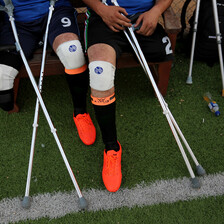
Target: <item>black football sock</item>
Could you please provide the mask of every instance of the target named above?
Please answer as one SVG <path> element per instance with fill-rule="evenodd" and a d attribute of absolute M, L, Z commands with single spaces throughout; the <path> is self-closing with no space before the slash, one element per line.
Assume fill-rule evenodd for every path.
<path fill-rule="evenodd" d="M 107 142 L 105 145 L 105 150 L 107 154 L 107 151 L 112 150 L 116 151 L 117 152 L 118 152 L 120 148 L 118 142 L 116 141 L 117 142 L 113 141 L 115 142 Z"/>
<path fill-rule="evenodd" d="M 0 108 L 1 108 L 5 111 L 9 111 L 13 109 L 14 105 L 14 94 L 13 89 L 9 89 L 9 90 L 0 91 Z"/>
<path fill-rule="evenodd" d="M 66 74 L 66 78 L 70 91 L 72 98 L 74 109 L 74 116 L 78 116 L 76 115 L 81 114 L 88 112 L 86 110 L 86 97 L 88 89 L 89 83 L 89 74 L 88 69 L 82 73 L 73 75 Z"/>
<path fill-rule="evenodd" d="M 94 105 L 95 115 L 96 113 L 96 118 L 98 122 L 99 126 L 101 130 L 103 142 L 104 142 L 106 151 L 111 150 L 119 151 L 119 145 L 117 141 L 116 125 L 115 118 L 115 113 L 116 105 L 114 101 L 113 103 L 105 106 L 102 106 Z"/>

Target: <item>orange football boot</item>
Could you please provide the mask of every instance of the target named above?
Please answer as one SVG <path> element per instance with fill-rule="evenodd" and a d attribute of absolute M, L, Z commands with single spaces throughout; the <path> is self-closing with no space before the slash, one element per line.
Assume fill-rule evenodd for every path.
<path fill-rule="evenodd" d="M 73 119 L 77 128 L 78 133 L 80 138 L 84 144 L 89 145 L 93 144 L 95 142 L 96 136 L 96 130 L 94 125 L 91 119 L 89 114 L 87 113 L 83 113 L 85 114 L 79 114 L 75 117 L 73 113 Z"/>
<path fill-rule="evenodd" d="M 122 179 L 121 164 L 121 159 L 122 149 L 120 143 L 118 142 L 120 148 L 121 149 L 117 152 L 113 150 L 110 150 L 106 153 L 104 149 L 104 161 L 103 165 L 102 176 L 104 184 L 108 191 L 112 192 L 116 192 L 120 187 Z"/>

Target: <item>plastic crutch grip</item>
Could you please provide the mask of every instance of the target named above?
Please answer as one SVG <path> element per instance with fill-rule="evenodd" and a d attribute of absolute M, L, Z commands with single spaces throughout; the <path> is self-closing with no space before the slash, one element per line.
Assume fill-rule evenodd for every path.
<path fill-rule="evenodd" d="M 142 22 L 136 27 L 134 27 L 136 22 L 138 18 L 141 14 L 142 13 L 137 13 L 130 16 L 127 16 L 127 18 L 128 18 L 132 21 L 130 22 L 134 25 L 132 25 L 133 31 L 140 30 L 141 26 L 142 26 Z"/>
<path fill-rule="evenodd" d="M 14 7 L 11 0 L 2 0 L 4 1 L 6 10 L 5 11 L 7 12 L 9 16 L 13 16 L 13 13 Z"/>
<path fill-rule="evenodd" d="M 58 0 L 50 0 L 50 5 L 54 6 L 55 4 Z"/>
<path fill-rule="evenodd" d="M 3 0 L 5 4 L 6 5 L 11 4 L 12 6 L 12 1 L 10 0 Z"/>

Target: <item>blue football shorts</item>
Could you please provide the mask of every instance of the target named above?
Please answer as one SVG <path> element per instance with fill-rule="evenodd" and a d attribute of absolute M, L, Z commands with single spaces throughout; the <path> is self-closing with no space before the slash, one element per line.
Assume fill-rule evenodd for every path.
<path fill-rule="evenodd" d="M 46 30 L 46 26 L 48 17 L 48 13 L 41 18 L 28 23 L 20 22 L 15 21 L 15 23 L 19 39 L 19 41 L 25 55 L 28 59 L 32 57 L 34 50 L 37 48 L 40 41 L 43 41 L 43 37 Z M 79 37 L 79 30 L 76 18 L 77 13 L 75 9 L 71 7 L 60 6 L 54 9 L 53 13 L 49 27 L 48 40 L 50 45 L 52 46 L 55 39 L 58 35 L 69 32 L 70 33 L 76 33 Z M 5 45 L 11 45 L 15 44 L 15 40 L 10 23 L 7 19 L 2 25 L 0 31 L 0 45 L 4 46 Z"/>

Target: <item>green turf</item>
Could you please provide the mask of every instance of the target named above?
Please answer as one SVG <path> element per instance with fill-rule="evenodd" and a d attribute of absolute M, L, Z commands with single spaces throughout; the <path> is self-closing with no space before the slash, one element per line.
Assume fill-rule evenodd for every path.
<path fill-rule="evenodd" d="M 151 85 L 140 67 L 133 69 L 121 69 L 117 71 L 116 80 L 117 115 L 117 125 L 118 137 L 123 149 L 122 166 L 123 178 L 121 187 L 130 188 L 142 182 L 149 183 L 159 179 L 177 178 L 189 175 L 166 119 L 158 102 L 154 95 Z M 165 99 L 170 109 L 199 162 L 206 170 L 210 174 L 224 171 L 224 133 L 223 129 L 224 103 L 221 93 L 222 88 L 219 64 L 211 68 L 201 62 L 195 62 L 193 69 L 193 85 L 186 85 L 185 81 L 187 77 L 189 60 L 179 53 L 176 58 L 175 64 L 172 70 L 167 95 Z M 101 172 L 103 160 L 103 145 L 100 132 L 96 122 L 92 106 L 88 96 L 88 109 L 97 128 L 97 139 L 93 146 L 84 146 L 78 137 L 76 129 L 72 119 L 73 108 L 71 99 L 64 76 L 44 77 L 43 92 L 43 97 L 68 159 L 81 189 L 95 188 L 100 189 L 105 189 L 101 178 Z M 30 148 L 34 110 L 36 98 L 29 79 L 22 79 L 18 97 L 19 113 L 10 115 L 0 110 L 0 147 L 1 151 L 0 158 L 0 200 L 7 197 L 24 196 Z M 59 191 L 70 191 L 74 188 L 52 134 L 44 116 L 41 110 L 39 121 L 36 143 L 30 194 Z M 209 110 L 202 96 L 209 90 L 220 107 L 221 116 L 216 118 Z M 121 213 L 125 210 L 126 216 L 136 210 L 123 209 L 113 213 Z M 166 211 L 168 217 L 170 206 L 164 205 L 157 209 Z M 180 202 L 171 209 L 179 210 L 178 205 L 182 209 L 186 206 Z M 154 208 L 144 208 L 142 212 L 151 212 Z M 204 207 L 203 200 L 194 203 Z M 211 204 L 214 199 L 206 199 Z M 99 215 L 98 220 L 102 215 L 106 212 Z M 82 220 L 82 214 L 78 215 Z"/>
<path fill-rule="evenodd" d="M 147 79 L 140 68 L 119 70 L 116 78 L 117 96 L 117 120 L 118 138 L 123 147 L 123 178 L 122 187 L 131 187 L 142 181 L 149 182 L 158 179 L 164 179 L 189 175 L 166 119 Z M 210 68 L 203 64 L 195 63 L 193 78 L 194 83 L 191 87 L 185 84 L 188 65 L 187 60 L 182 57 L 178 57 L 171 75 L 166 101 L 169 107 L 196 156 L 209 174 L 224 170 L 223 161 L 224 156 L 223 147 L 223 127 L 222 123 L 223 115 L 223 100 L 220 94 L 221 88 L 219 70 L 219 65 Z M 72 118 L 72 106 L 70 96 L 63 76 L 46 77 L 44 81 L 43 97 L 69 161 L 79 182 L 81 188 L 104 188 L 101 179 L 102 156 L 103 146 L 98 126 L 97 127 L 97 142 L 92 146 L 84 146 L 79 139 Z M 21 83 L 18 99 L 18 103 L 21 109 L 20 113 L 9 115 L 1 111 L 0 115 L 1 125 L 0 133 L 1 137 L 1 161 L 2 167 L 0 175 L 2 179 L 1 184 L 1 198 L 23 194 L 25 185 L 31 138 L 35 100 L 35 94 L 28 79 L 23 79 Z M 31 190 L 33 194 L 58 190 L 71 190 L 73 187 L 56 144 L 41 110 L 37 135 Z M 220 106 L 221 116 L 217 117 L 210 113 L 202 97 L 205 91 L 210 91 Z M 94 114 L 88 97 L 88 108 L 96 125 Z"/>

